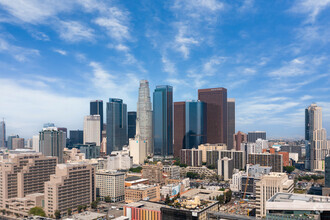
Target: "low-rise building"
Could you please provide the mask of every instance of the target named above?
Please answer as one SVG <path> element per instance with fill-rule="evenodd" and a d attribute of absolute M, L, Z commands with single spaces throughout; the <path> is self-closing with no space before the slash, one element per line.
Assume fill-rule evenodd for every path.
<path fill-rule="evenodd" d="M 216 175 L 218 174 L 214 171 L 216 170 L 209 169 L 206 167 L 205 166 L 201 167 L 191 167 L 189 166 L 185 168 L 184 167 L 183 171 L 186 175 L 187 172 L 191 172 L 199 174 L 199 176 L 210 177 L 214 175 Z"/>
<path fill-rule="evenodd" d="M 128 219 L 141 220 L 151 219 L 156 220 L 164 220 L 164 218 L 162 218 L 160 209 L 163 207 L 166 207 L 166 205 L 148 201 L 140 201 L 138 202 L 130 203 L 123 206 L 124 215 L 128 217 L 130 218 Z"/>
<path fill-rule="evenodd" d="M 163 172 L 167 174 L 168 176 L 168 178 L 173 179 L 179 179 L 180 177 L 180 168 L 181 167 L 177 166 L 164 165 L 163 168 Z"/>
<path fill-rule="evenodd" d="M 163 166 L 161 162 L 158 162 L 157 165 L 151 164 L 146 164 L 142 166 L 142 178 L 148 179 L 151 184 L 157 183 L 158 184 L 163 184 L 165 181 L 165 179 L 163 175 Z"/>
<path fill-rule="evenodd" d="M 15 215 L 27 217 L 29 214 L 30 209 L 37 206 L 39 207 L 43 207 L 44 195 L 43 193 L 33 193 L 35 194 L 30 194 L 26 196 L 21 198 L 17 197 L 5 200 L 5 210 L 9 212 L 14 214 Z"/>
<path fill-rule="evenodd" d="M 73 161 L 71 162 L 76 161 L 85 160 L 86 158 L 85 159 L 85 154 L 80 152 L 81 151 L 77 148 L 67 149 L 69 148 L 64 148 L 63 153 L 63 159 L 65 164 L 68 161 Z"/>
<path fill-rule="evenodd" d="M 164 199 L 167 195 L 170 196 L 174 196 L 181 192 L 182 189 L 181 184 L 182 183 L 177 183 L 179 184 L 169 184 L 161 187 L 160 192 L 161 195 Z"/>
<path fill-rule="evenodd" d="M 107 170 L 98 170 L 96 173 L 96 188 L 97 196 L 98 196 L 102 199 L 109 196 L 112 202 L 116 202 L 123 201 L 124 199 L 125 193 L 124 188 L 125 190 L 124 180 L 125 174 L 126 173 Z"/>
<path fill-rule="evenodd" d="M 114 151 L 109 155 L 107 157 L 107 169 L 110 170 L 126 170 L 130 169 L 133 165 L 133 158 L 125 151 Z"/>
<path fill-rule="evenodd" d="M 188 166 L 195 166 L 197 167 L 202 166 L 202 150 L 197 149 L 193 148 L 191 149 L 181 149 L 180 152 L 180 159 L 182 164 L 186 164 Z"/>
<path fill-rule="evenodd" d="M 157 202 L 160 201 L 160 187 L 157 185 L 151 185 L 137 184 L 139 185 L 135 185 L 128 187 L 125 188 L 125 201 L 126 203 L 137 202 L 141 200 L 145 200 Z"/>
<path fill-rule="evenodd" d="M 125 187 L 127 187 L 140 184 L 144 184 L 148 185 L 149 184 L 149 180 L 147 179 L 142 179 L 141 177 L 135 176 L 130 176 L 126 178 L 125 181 Z"/>

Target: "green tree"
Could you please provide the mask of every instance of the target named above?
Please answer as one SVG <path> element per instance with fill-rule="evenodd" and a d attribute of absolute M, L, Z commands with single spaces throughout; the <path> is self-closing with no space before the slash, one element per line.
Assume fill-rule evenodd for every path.
<path fill-rule="evenodd" d="M 283 167 L 284 171 L 285 171 L 290 174 L 295 170 L 295 167 L 293 166 L 285 166 Z"/>
<path fill-rule="evenodd" d="M 186 175 L 187 177 L 193 179 L 197 179 L 199 177 L 198 173 L 191 172 L 187 172 Z"/>
<path fill-rule="evenodd" d="M 86 211 L 87 207 L 87 205 L 83 205 L 83 210 Z"/>
<path fill-rule="evenodd" d="M 220 195 L 217 200 L 218 200 L 220 204 L 224 204 L 224 195 Z"/>
<path fill-rule="evenodd" d="M 185 164 L 181 164 L 180 162 L 179 166 L 182 167 L 187 167 L 187 165 Z"/>
<path fill-rule="evenodd" d="M 77 209 L 78 213 L 82 213 L 81 212 L 83 208 L 83 206 L 82 205 L 78 205 Z"/>
<path fill-rule="evenodd" d="M 29 212 L 30 215 L 34 215 L 44 217 L 46 217 L 46 215 L 42 207 L 34 207 L 30 209 Z"/>
<path fill-rule="evenodd" d="M 166 205 L 170 204 L 171 200 L 170 199 L 169 194 L 167 194 L 165 199 L 165 203 Z"/>
<path fill-rule="evenodd" d="M 225 203 L 227 203 L 231 201 L 232 195 L 232 191 L 229 189 L 225 194 L 226 199 L 225 197 Z"/>
<path fill-rule="evenodd" d="M 107 196 L 103 199 L 105 199 L 105 202 L 110 203 L 111 201 L 111 197 L 109 196 Z"/>
<path fill-rule="evenodd" d="M 130 168 L 129 171 L 132 172 L 137 173 L 141 173 L 142 167 L 137 167 L 135 168 Z"/>
<path fill-rule="evenodd" d="M 98 203 L 97 201 L 93 201 L 91 204 L 91 208 L 93 209 L 97 209 Z"/>
<path fill-rule="evenodd" d="M 68 216 L 71 216 L 72 212 L 73 211 L 69 208 L 67 211 Z"/>
<path fill-rule="evenodd" d="M 61 218 L 61 214 L 59 210 L 56 210 L 54 214 L 56 219 L 60 219 Z"/>

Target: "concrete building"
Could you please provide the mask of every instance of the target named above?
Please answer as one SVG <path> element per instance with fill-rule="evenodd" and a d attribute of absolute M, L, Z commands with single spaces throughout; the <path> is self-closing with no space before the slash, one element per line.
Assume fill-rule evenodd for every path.
<path fill-rule="evenodd" d="M 139 132 L 137 129 L 137 134 L 134 139 L 129 139 L 129 144 L 130 154 L 133 158 L 133 164 L 143 164 L 146 158 L 147 158 L 147 154 L 148 142 L 147 140 L 142 140 L 141 135 L 140 137 Z"/>
<path fill-rule="evenodd" d="M 246 168 L 247 174 L 251 177 L 260 177 L 264 175 L 266 175 L 270 173 L 272 168 L 267 166 L 261 166 L 258 164 L 255 165 L 247 164 Z"/>
<path fill-rule="evenodd" d="M 142 178 L 148 179 L 151 184 L 158 183 L 164 183 L 163 170 L 163 166 L 160 161 L 159 163 L 158 161 L 157 165 L 150 164 L 146 164 L 142 166 Z"/>
<path fill-rule="evenodd" d="M 163 168 L 163 172 L 167 174 L 168 176 L 168 178 L 173 179 L 179 179 L 180 177 L 180 168 L 181 167 L 177 166 L 164 165 Z"/>
<path fill-rule="evenodd" d="M 40 152 L 39 139 L 39 135 L 34 135 L 32 138 L 32 150 L 36 152 Z"/>
<path fill-rule="evenodd" d="M 11 150 L 12 148 L 12 139 L 15 138 L 19 138 L 19 135 L 11 135 L 9 136 L 8 136 L 6 145 L 7 147 L 7 149 Z"/>
<path fill-rule="evenodd" d="M 234 163 L 233 159 L 227 158 L 229 157 L 225 157 L 218 160 L 218 175 L 222 176 L 225 181 L 230 180 L 232 177 L 234 167 Z"/>
<path fill-rule="evenodd" d="M 49 127 L 47 128 L 43 128 L 43 129 L 39 134 L 39 141 L 40 151 L 43 155 L 48 156 L 57 156 L 58 158 L 58 162 L 61 163 L 63 162 L 63 150 L 66 146 L 66 133 L 62 131 L 60 131 L 55 127 Z"/>
<path fill-rule="evenodd" d="M 8 198 L 5 202 L 5 206 L 6 208 L 4 210 L 13 214 L 15 214 L 11 217 L 15 216 L 16 218 L 19 217 L 28 217 L 30 209 L 36 207 L 36 206 L 41 207 L 43 206 L 44 197 L 44 193 L 34 193 L 32 194 L 27 195 L 24 197 L 16 197 L 9 199 Z"/>
<path fill-rule="evenodd" d="M 70 140 L 69 145 L 72 146 L 76 144 L 82 144 L 84 143 L 84 139 L 83 130 L 79 130 L 79 129 L 77 130 L 70 130 Z"/>
<path fill-rule="evenodd" d="M 63 153 L 63 159 L 64 163 L 67 163 L 69 161 L 73 162 L 74 161 L 79 161 L 87 159 L 85 158 L 85 154 L 80 152 L 81 151 L 77 148 L 67 149 L 69 148 L 64 148 Z"/>
<path fill-rule="evenodd" d="M 129 219 L 140 220 L 145 220 L 150 218 L 153 220 L 162 220 L 161 211 L 160 212 L 161 207 L 165 207 L 165 205 L 163 204 L 153 202 L 145 201 L 140 201 L 138 202 L 130 203 L 123 206 L 124 215 L 128 217 Z"/>
<path fill-rule="evenodd" d="M 232 159 L 233 159 L 234 167 L 232 168 L 238 169 L 240 170 L 245 168 L 245 158 L 244 151 L 237 151 L 233 149 L 231 150 L 217 150 L 219 151 L 213 150 L 208 150 L 207 153 L 207 160 L 206 164 L 209 166 L 210 165 L 218 167 L 217 166 L 218 160 L 226 157 Z"/>
<path fill-rule="evenodd" d="M 160 201 L 160 187 L 157 185 L 151 185 L 137 184 L 139 185 L 135 185 L 128 187 L 125 188 L 125 201 L 126 203 L 137 202 L 141 200 L 153 201 L 156 202 Z"/>
<path fill-rule="evenodd" d="M 6 127 L 4 119 L 1 121 L 0 122 L 0 148 L 5 148 L 6 146 Z"/>
<path fill-rule="evenodd" d="M 266 140 L 266 132 L 264 131 L 250 131 L 252 132 L 248 132 L 248 142 L 251 143 L 255 143 L 257 139 L 260 139 L 258 138 L 265 140 Z"/>
<path fill-rule="evenodd" d="M 201 177 L 210 177 L 217 174 L 214 169 L 208 169 L 208 168 L 204 166 L 202 167 L 189 166 L 183 169 L 184 174 L 185 176 L 187 172 L 191 172 L 196 173 Z"/>
<path fill-rule="evenodd" d="M 185 131 L 186 131 L 185 127 L 186 121 L 185 123 L 186 117 L 186 103 L 184 102 L 174 102 L 174 133 L 173 146 L 174 156 L 175 158 L 179 158 L 181 153 L 181 149 L 184 149 L 185 143 L 184 136 L 185 138 Z"/>
<path fill-rule="evenodd" d="M 268 140 L 264 140 L 264 139 L 259 138 L 254 142 L 256 143 L 256 147 L 257 149 L 261 149 L 261 152 L 263 149 L 267 149 L 268 147 Z"/>
<path fill-rule="evenodd" d="M 26 150 L 16 150 L 14 151 L 10 151 L 9 154 L 3 155 L 1 156 L 0 161 L 1 176 L 0 181 L 0 207 L 5 209 L 5 204 L 6 200 L 10 199 L 19 198 L 23 198 L 28 195 L 38 193 L 44 193 L 44 182 L 49 181 L 51 175 L 55 173 L 55 169 L 57 162 L 57 157 L 47 157 L 39 153 L 34 152 Z"/>
<path fill-rule="evenodd" d="M 207 155 L 206 157 L 207 153 L 205 153 L 209 150 L 227 150 L 227 145 L 222 143 L 212 144 L 210 144 L 206 143 L 208 144 L 203 144 L 198 146 L 198 149 L 202 151 L 202 161 L 203 163 L 207 162 Z"/>
<path fill-rule="evenodd" d="M 83 136 L 84 144 L 89 143 L 94 143 L 97 145 L 95 146 L 100 146 L 101 142 L 101 136 L 100 115 L 89 115 L 84 117 L 84 125 Z"/>
<path fill-rule="evenodd" d="M 50 215 L 54 215 L 56 210 L 60 211 L 62 216 L 66 214 L 68 209 L 70 209 L 74 212 L 77 211 L 77 207 L 80 205 L 88 205 L 96 199 L 95 169 L 92 165 L 85 163 L 70 163 L 68 164 L 58 164 L 56 168 L 56 173 L 50 176 L 50 181 L 45 183 L 45 206 L 44 210 L 47 216 Z"/>
<path fill-rule="evenodd" d="M 12 141 L 12 148 L 13 150 L 18 149 L 23 149 L 24 147 L 24 138 L 13 138 Z"/>
<path fill-rule="evenodd" d="M 85 159 L 99 158 L 100 156 L 100 146 L 96 145 L 96 143 L 94 142 L 90 143 L 86 142 L 85 144 L 78 144 L 74 145 L 74 148 L 76 148 L 80 150 L 80 152 L 85 154 Z"/>
<path fill-rule="evenodd" d="M 102 138 L 101 135 L 102 135 L 104 119 L 103 118 L 103 101 L 101 100 L 95 100 L 90 102 L 90 116 L 97 115 L 101 116 L 100 117 L 100 124 L 99 122 L 100 129 L 100 133 L 99 139 L 101 143 Z M 81 142 L 79 143 L 73 143 L 76 144 L 82 144 Z M 94 142 L 92 141 L 85 141 L 88 142 Z M 98 143 L 97 146 L 100 146 Z M 71 139 L 71 134 L 70 137 Z M 93 135 L 95 135 L 94 133 Z"/>
<path fill-rule="evenodd" d="M 160 192 L 162 198 L 166 198 L 166 196 L 167 196 L 171 197 L 176 195 L 180 193 L 181 191 L 181 184 L 179 183 L 171 183 L 173 184 L 168 184 L 161 187 Z"/>
<path fill-rule="evenodd" d="M 267 153 L 263 153 L 261 154 L 249 154 L 248 157 L 248 163 L 251 164 L 258 164 L 262 166 L 272 167 L 272 172 L 283 172 L 283 162 L 282 155 L 280 154 L 273 154 Z"/>
<path fill-rule="evenodd" d="M 113 202 L 119 202 L 124 200 L 125 194 L 125 183 L 124 179 L 125 177 L 125 173 L 121 172 L 116 172 L 108 170 L 98 170 L 96 173 L 96 188 L 97 196 L 101 197 L 102 200 L 106 197 L 110 197 L 112 203 Z"/>
<path fill-rule="evenodd" d="M 192 148 L 194 149 L 181 149 L 181 153 L 180 160 L 182 164 L 186 164 L 188 166 L 194 166 L 198 167 L 202 166 L 202 151 L 198 149 Z"/>
<path fill-rule="evenodd" d="M 247 134 L 244 133 L 240 131 L 238 131 L 235 135 L 234 133 L 233 140 L 233 145 L 234 149 L 238 150 L 242 150 L 241 148 L 241 144 L 243 143 L 247 143 Z"/>
<path fill-rule="evenodd" d="M 143 179 L 137 176 L 130 176 L 126 178 L 125 181 L 125 187 L 127 187 L 135 185 L 142 184 L 149 185 L 149 180 L 147 179 Z"/>
<path fill-rule="evenodd" d="M 133 165 L 133 159 L 127 152 L 121 151 L 114 151 L 109 155 L 107 157 L 107 169 L 110 170 L 126 170 L 130 169 Z"/>
<path fill-rule="evenodd" d="M 278 192 L 292 193 L 294 189 L 294 181 L 287 178 L 289 177 L 284 173 L 276 173 L 272 172 L 267 175 L 262 176 L 260 181 L 256 182 L 256 217 L 260 218 L 266 216 L 266 202 L 273 196 Z"/>
<path fill-rule="evenodd" d="M 227 124 L 228 130 L 228 144 L 227 144 L 229 151 L 230 149 L 234 149 L 238 150 L 240 149 L 236 149 L 234 145 L 235 125 L 235 99 L 233 98 L 228 98 L 227 101 L 227 113 L 228 117 L 227 121 L 228 125 Z"/>

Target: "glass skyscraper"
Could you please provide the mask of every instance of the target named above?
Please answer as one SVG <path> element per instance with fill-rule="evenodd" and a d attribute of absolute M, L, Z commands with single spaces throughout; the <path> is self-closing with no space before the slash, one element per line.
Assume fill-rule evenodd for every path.
<path fill-rule="evenodd" d="M 107 113 L 107 154 L 111 154 L 112 151 L 117 151 L 122 150 L 123 146 L 128 144 L 128 137 L 127 114 L 127 105 L 123 103 L 123 99 L 110 98 L 108 103 L 107 104 L 106 115 Z"/>
<path fill-rule="evenodd" d="M 136 133 L 136 126 L 137 112 L 131 111 L 132 112 L 128 112 L 128 138 L 134 138 Z"/>
<path fill-rule="evenodd" d="M 153 123 L 154 145 L 154 155 L 159 156 L 165 157 L 173 155 L 173 87 L 171 86 L 165 85 L 163 86 L 157 86 L 153 94 Z"/>
<path fill-rule="evenodd" d="M 329 155 L 325 157 L 325 187 L 330 188 L 330 155 Z"/>
<path fill-rule="evenodd" d="M 198 101 L 187 101 L 185 104 L 185 149 L 198 148 L 198 145 L 204 143 L 206 131 L 206 107 L 205 103 Z"/>
<path fill-rule="evenodd" d="M 0 147 L 6 147 L 6 129 L 5 122 L 4 120 L 0 122 Z"/>

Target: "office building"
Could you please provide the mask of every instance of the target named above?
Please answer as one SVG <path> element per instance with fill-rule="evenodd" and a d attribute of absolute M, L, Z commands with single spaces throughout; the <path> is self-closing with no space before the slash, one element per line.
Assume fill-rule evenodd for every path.
<path fill-rule="evenodd" d="M 92 143 L 78 144 L 74 145 L 74 148 L 76 148 L 80 150 L 80 152 L 85 154 L 85 159 L 99 158 L 100 156 L 100 146 L 97 146 L 94 142 Z"/>
<path fill-rule="evenodd" d="M 159 203 L 152 202 L 146 201 L 140 201 L 138 202 L 130 203 L 123 206 L 124 216 L 128 217 L 129 219 L 140 220 L 144 220 L 149 219 L 150 216 L 153 220 L 162 220 L 161 212 L 160 209 L 161 207 L 165 207 L 166 205 Z"/>
<path fill-rule="evenodd" d="M 244 150 L 242 149 L 241 148 L 241 144 L 243 143 L 247 143 L 247 134 L 244 133 L 240 131 L 238 131 L 235 135 L 234 133 L 233 142 L 233 146 L 234 144 L 233 148 L 237 150 Z"/>
<path fill-rule="evenodd" d="M 32 150 L 36 152 L 40 152 L 39 139 L 39 135 L 33 135 L 32 140 Z"/>
<path fill-rule="evenodd" d="M 163 170 L 163 166 L 161 162 L 158 162 L 157 165 L 150 164 L 146 164 L 142 166 L 142 178 L 148 179 L 151 184 L 159 184 L 164 183 Z"/>
<path fill-rule="evenodd" d="M 114 151 L 109 155 L 107 157 L 107 166 L 106 166 L 108 170 L 129 170 L 133 165 L 133 158 L 127 153 L 123 151 Z"/>
<path fill-rule="evenodd" d="M 116 172 L 108 170 L 98 170 L 96 173 L 96 188 L 97 196 L 102 198 L 103 199 L 106 197 L 110 197 L 111 202 L 119 202 L 124 200 L 125 194 L 125 185 L 124 183 L 125 173 L 121 172 Z"/>
<path fill-rule="evenodd" d="M 256 143 L 242 143 L 241 146 L 241 150 L 245 152 L 246 160 L 244 161 L 248 161 L 248 155 L 251 154 L 258 153 L 262 153 L 262 149 L 257 147 Z M 260 148 L 260 145 L 259 146 Z"/>
<path fill-rule="evenodd" d="M 228 135 L 227 141 L 228 143 L 227 145 L 229 150 L 235 148 L 234 144 L 234 140 L 233 140 L 235 133 L 235 99 L 233 98 L 228 98 L 227 101 L 227 113 L 228 117 L 227 121 L 228 125 L 228 131 L 227 135 Z M 237 150 L 239 150 L 238 148 Z"/>
<path fill-rule="evenodd" d="M 140 80 L 139 94 L 137 106 L 137 129 L 139 129 L 140 139 L 142 141 L 146 141 L 147 145 L 147 150 L 146 148 L 147 155 L 152 155 L 153 153 L 154 148 L 153 131 L 153 115 L 151 102 L 149 86 L 149 82 L 146 80 Z"/>
<path fill-rule="evenodd" d="M 118 151 L 122 149 L 124 145 L 128 145 L 128 140 L 127 117 L 127 105 L 123 103 L 123 100 L 121 99 L 110 98 L 108 103 L 107 104 L 107 133 L 106 131 L 107 137 L 107 151 L 106 149 L 108 156 L 113 151 Z"/>
<path fill-rule="evenodd" d="M 325 157 L 325 187 L 330 188 L 330 155 L 329 155 Z"/>
<path fill-rule="evenodd" d="M 182 164 L 186 164 L 188 166 L 198 167 L 202 166 L 202 150 L 197 149 L 193 148 L 194 149 L 181 149 L 181 151 L 180 160 Z"/>
<path fill-rule="evenodd" d="M 137 113 L 133 111 L 129 112 L 128 113 L 128 138 L 134 138 L 136 133 L 136 125 Z"/>
<path fill-rule="evenodd" d="M 213 166 L 217 167 L 219 158 L 220 159 L 222 159 L 226 157 L 233 160 L 233 168 L 238 169 L 240 170 L 245 168 L 245 155 L 244 151 L 237 151 L 233 149 L 231 150 L 208 150 L 207 153 L 207 160 L 206 164 L 209 166 Z"/>
<path fill-rule="evenodd" d="M 261 166 L 258 164 L 255 165 L 247 164 L 246 167 L 247 174 L 251 177 L 256 177 L 258 178 L 262 176 L 270 173 L 272 168 L 267 166 Z"/>
<path fill-rule="evenodd" d="M 0 148 L 5 148 L 6 146 L 6 127 L 4 119 L 0 122 Z"/>
<path fill-rule="evenodd" d="M 154 146 L 154 155 L 157 156 L 166 157 L 173 156 L 173 90 L 172 86 L 164 85 L 166 86 L 157 86 L 153 94 L 153 124 Z"/>
<path fill-rule="evenodd" d="M 100 115 L 89 115 L 84 117 L 84 129 L 83 134 L 84 144 L 87 143 L 94 143 L 97 145 L 95 146 L 100 146 L 101 142 L 100 137 L 101 133 L 100 126 Z"/>
<path fill-rule="evenodd" d="M 167 174 L 168 176 L 168 178 L 173 179 L 179 179 L 180 177 L 180 168 L 181 167 L 177 166 L 164 165 L 163 168 L 163 172 Z"/>
<path fill-rule="evenodd" d="M 272 167 L 272 172 L 283 172 L 283 156 L 280 154 L 260 153 L 262 154 L 260 154 L 253 153 L 248 155 L 248 163 L 251 164 L 258 164 L 262 166 L 265 166 Z"/>
<path fill-rule="evenodd" d="M 261 149 L 261 151 L 264 149 L 268 149 L 268 140 L 264 140 L 259 138 L 254 142 L 256 143 L 256 147 L 257 149 Z"/>
<path fill-rule="evenodd" d="M 5 209 L 5 202 L 7 199 L 18 198 L 16 197 L 22 198 L 28 195 L 38 193 L 44 193 L 44 183 L 50 180 L 50 175 L 55 173 L 55 169 L 57 162 L 57 157 L 47 157 L 39 153 L 33 152 L 29 150 L 20 149 L 11 151 L 6 155 L 1 156 L 0 161 L 1 176 L 0 181 L 0 207 Z"/>
<path fill-rule="evenodd" d="M 186 121 L 185 123 L 186 117 L 186 103 L 184 102 L 174 102 L 174 141 L 173 146 L 174 156 L 175 158 L 179 158 L 181 149 L 185 149 L 185 135 L 186 129 L 185 130 Z"/>
<path fill-rule="evenodd" d="M 95 100 L 90 102 L 90 115 L 99 115 L 100 117 L 100 142 L 102 141 L 102 137 L 101 137 L 103 129 L 104 120 L 103 113 L 103 101 L 101 100 Z"/>
<path fill-rule="evenodd" d="M 141 140 L 141 138 L 138 134 L 135 138 L 136 139 L 129 139 L 129 144 L 130 154 L 133 158 L 133 163 L 136 164 L 143 164 L 145 160 L 147 157 L 147 148 L 148 144 L 147 140 Z"/>
<path fill-rule="evenodd" d="M 294 189 L 294 180 L 289 180 L 287 174 L 283 173 L 277 173 L 272 172 L 267 175 L 262 176 L 260 180 L 261 181 L 256 182 L 256 217 L 258 218 L 265 217 L 266 215 L 266 202 L 273 196 L 278 192 L 292 193 Z"/>
<path fill-rule="evenodd" d="M 13 150 L 18 149 L 23 149 L 24 147 L 24 138 L 12 138 L 12 148 Z"/>
<path fill-rule="evenodd" d="M 208 144 L 203 144 L 198 146 L 198 149 L 202 151 L 202 161 L 203 163 L 207 162 L 207 151 L 210 150 L 227 150 L 227 145 L 225 144 L 220 143 L 216 144 L 210 144 L 206 143 Z"/>
<path fill-rule="evenodd" d="M 61 132 L 65 133 L 65 136 L 67 140 L 67 133 L 68 135 L 67 130 L 67 128 L 63 127 L 57 127 L 58 132 L 59 131 L 63 131 Z"/>
<path fill-rule="evenodd" d="M 252 132 L 248 132 L 248 142 L 251 143 L 255 143 L 257 139 L 260 139 L 258 138 L 265 140 L 266 140 L 266 132 L 264 131 L 250 131 Z"/>
<path fill-rule="evenodd" d="M 32 149 L 32 138 L 30 138 L 26 140 L 24 148 Z"/>
<path fill-rule="evenodd" d="M 79 205 L 88 205 L 96 199 L 95 169 L 93 166 L 87 163 L 69 163 L 67 164 L 59 164 L 56 166 L 56 170 L 55 174 L 51 175 L 50 179 L 51 180 L 45 183 L 45 203 L 44 210 L 47 216 L 50 215 L 54 215 L 56 210 L 59 210 L 62 216 L 67 214 L 68 209 L 72 209 L 72 212 L 76 212 Z"/>
<path fill-rule="evenodd" d="M 140 184 L 144 184 L 148 185 L 149 184 L 149 180 L 147 179 L 143 179 L 138 176 L 130 176 L 126 178 L 125 181 L 125 187 L 127 187 Z"/>
<path fill-rule="evenodd" d="M 234 160 L 227 157 L 223 157 L 225 158 L 220 158 L 218 161 L 218 175 L 223 177 L 223 181 L 224 180 L 226 181 L 231 179 L 233 174 L 234 164 Z"/>
<path fill-rule="evenodd" d="M 19 135 L 10 135 L 9 137 L 8 135 L 7 142 L 7 147 L 9 150 L 13 149 L 12 146 L 12 139 L 15 138 L 19 138 Z"/>
<path fill-rule="evenodd" d="M 57 156 L 58 158 L 58 162 L 61 163 L 63 162 L 63 149 L 65 148 L 66 144 L 66 135 L 63 131 L 58 131 L 56 127 L 50 127 L 46 128 L 42 128 L 44 129 L 39 133 L 39 143 L 40 151 L 43 155 L 48 156 Z"/>
<path fill-rule="evenodd" d="M 83 130 L 70 130 L 70 145 L 72 146 L 76 144 L 81 144 L 85 143 L 83 141 L 84 136 L 83 138 Z"/>
<path fill-rule="evenodd" d="M 228 111 L 227 102 L 227 89 L 223 88 L 213 88 L 209 89 L 198 89 L 198 100 L 202 101 L 202 102 L 206 103 L 206 110 L 207 108 L 206 114 L 207 134 L 205 142 L 212 144 L 223 143 L 228 144 L 227 138 L 228 124 L 227 119 L 228 121 L 227 109 Z"/>
<path fill-rule="evenodd" d="M 146 200 L 156 202 L 160 201 L 160 186 L 158 185 L 151 185 L 137 184 L 139 185 L 134 185 L 125 188 L 125 201 L 126 203 L 137 202 L 142 200 Z"/>

